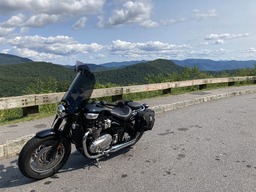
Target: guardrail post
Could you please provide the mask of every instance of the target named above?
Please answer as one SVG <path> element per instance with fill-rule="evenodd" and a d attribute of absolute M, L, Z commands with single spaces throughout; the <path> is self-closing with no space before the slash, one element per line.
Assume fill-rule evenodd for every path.
<path fill-rule="evenodd" d="M 123 99 L 123 95 L 114 95 L 116 96 L 112 96 L 112 102 L 119 101 L 117 100 L 122 100 Z"/>
<path fill-rule="evenodd" d="M 199 90 L 206 89 L 207 88 L 207 84 L 203 84 L 199 85 Z"/>
<path fill-rule="evenodd" d="M 23 112 L 23 116 L 30 116 L 35 115 L 39 113 L 39 106 L 37 105 L 35 106 L 31 106 L 22 108 Z"/>
<path fill-rule="evenodd" d="M 169 89 L 163 89 L 163 94 L 171 94 L 171 88 L 167 88 Z"/>

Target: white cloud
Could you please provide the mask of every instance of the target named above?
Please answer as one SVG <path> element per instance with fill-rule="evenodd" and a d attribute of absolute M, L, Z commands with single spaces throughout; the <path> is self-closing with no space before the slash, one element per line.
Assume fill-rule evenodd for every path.
<path fill-rule="evenodd" d="M 141 42 L 133 43 L 125 41 L 117 40 L 113 41 L 111 46 L 109 47 L 110 53 L 114 55 L 118 55 L 120 57 L 128 57 L 149 58 L 153 58 L 162 57 L 164 58 L 169 57 L 172 55 L 176 55 L 180 53 L 185 50 L 189 49 L 190 47 L 191 46 L 185 44 L 181 45 L 177 45 L 173 44 L 165 43 L 158 41 L 150 41 L 142 43 Z"/>
<path fill-rule="evenodd" d="M 215 42 L 215 44 L 224 44 L 225 43 L 223 39 L 217 39 Z"/>
<path fill-rule="evenodd" d="M 25 24 L 24 22 L 24 26 L 29 27 L 39 27 L 43 26 L 47 24 L 55 23 L 59 21 L 61 21 L 61 16 L 59 15 L 52 15 L 44 14 L 45 13 L 41 14 L 35 15 L 29 18 L 26 22 Z"/>
<path fill-rule="evenodd" d="M 83 28 L 84 28 L 87 21 L 87 18 L 86 17 L 82 17 L 73 25 L 72 26 L 73 29 L 76 30 Z"/>
<path fill-rule="evenodd" d="M 99 0 L 95 1 L 89 0 L 61 0 L 57 1 L 47 0 L 0 0 L 0 10 L 1 16 L 5 16 L 8 17 L 11 13 L 19 11 L 19 14 L 8 19 L 1 25 L 12 27 L 39 27 L 58 22 L 60 22 L 76 17 L 84 17 L 87 15 L 95 15 L 100 13 L 105 3 L 105 0 Z"/>
<path fill-rule="evenodd" d="M 223 34 L 211 34 L 206 36 L 205 39 L 206 40 L 210 40 L 223 39 L 221 40 L 226 39 L 234 39 L 248 37 L 252 34 L 248 33 L 242 34 L 233 34 L 225 33 Z"/>
<path fill-rule="evenodd" d="M 13 46 L 15 49 L 20 51 L 24 50 L 24 54 L 29 53 L 29 55 L 33 54 L 34 55 L 41 55 L 39 54 L 49 55 L 47 54 L 58 56 L 65 56 L 82 53 L 91 53 L 100 51 L 103 47 L 103 46 L 96 43 L 88 44 L 82 44 L 70 37 L 66 36 L 47 37 L 35 36 L 18 36 L 13 39 L 9 40 L 9 44 Z"/>
<path fill-rule="evenodd" d="M 211 34 L 206 36 L 204 40 L 206 41 L 202 43 L 202 45 L 205 44 L 203 45 L 216 44 L 223 44 L 227 42 L 227 40 L 237 39 L 241 38 L 245 38 L 250 36 L 253 35 L 249 33 L 241 34 L 234 34 L 225 33 L 221 34 Z"/>
<path fill-rule="evenodd" d="M 152 8 L 152 4 L 150 0 L 142 0 L 138 1 L 129 1 L 125 2 L 122 6 L 122 8 L 113 10 L 111 17 L 106 21 L 105 22 L 103 17 L 102 15 L 99 19 L 98 27 L 109 27 L 118 26 L 131 23 L 134 23 L 147 28 L 151 28 L 159 26 L 160 25 L 156 22 L 152 21 L 150 18 Z"/>
<path fill-rule="evenodd" d="M 141 22 L 149 18 L 151 9 L 151 5 L 149 3 L 137 2 L 136 2 L 129 1 L 124 4 L 123 3 L 123 8 L 118 10 L 115 10 L 112 16 L 109 20 L 109 24 L 112 25 L 119 25 L 124 23 L 137 22 Z"/>
<path fill-rule="evenodd" d="M 31 0 L 1 0 L 0 3 L 0 12 L 3 13 L 9 13 L 15 11 L 21 10 L 28 9 L 30 8 L 30 4 Z"/>
<path fill-rule="evenodd" d="M 256 53 L 256 48 L 255 48 L 252 47 L 248 49 L 248 52 L 252 53 Z"/>
<path fill-rule="evenodd" d="M 210 17 L 216 17 L 218 15 L 215 9 L 210 9 L 204 12 L 196 9 L 194 10 L 193 10 L 195 18 L 198 20 L 201 20 L 206 19 Z"/>
<path fill-rule="evenodd" d="M 75 15 L 83 13 L 84 14 L 94 14 L 100 12 L 105 2 L 105 0 L 99 0 L 95 1 L 89 0 L 60 0 L 56 1 L 48 0 L 1 0 L 0 3 L 0 8 L 1 12 L 6 13 L 16 11 L 27 11 L 42 14 L 40 13 L 50 14 L 48 15 L 56 14 L 60 15 L 64 14 L 68 15 L 70 14 Z"/>
<path fill-rule="evenodd" d="M 4 27 L 3 28 L 0 24 L 0 37 L 6 37 L 7 36 L 15 30 L 15 28 L 9 27 L 8 28 Z"/>
<path fill-rule="evenodd" d="M 3 24 L 4 26 L 11 27 L 21 26 L 25 21 L 26 17 L 22 14 L 18 14 L 16 15 L 15 15 L 10 18 L 5 22 Z"/>

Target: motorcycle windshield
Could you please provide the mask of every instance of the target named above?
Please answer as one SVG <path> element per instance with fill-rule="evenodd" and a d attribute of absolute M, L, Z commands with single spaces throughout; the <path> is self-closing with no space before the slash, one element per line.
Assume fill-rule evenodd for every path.
<path fill-rule="evenodd" d="M 76 65 L 76 70 L 77 74 L 75 78 L 70 86 L 68 90 L 65 94 L 62 99 L 67 105 L 67 109 L 66 109 L 68 113 L 75 113 L 76 109 L 83 105 L 81 104 L 86 104 L 89 100 L 93 91 L 95 84 L 95 77 L 93 73 L 92 73 L 87 65 L 81 62 L 77 62 Z"/>

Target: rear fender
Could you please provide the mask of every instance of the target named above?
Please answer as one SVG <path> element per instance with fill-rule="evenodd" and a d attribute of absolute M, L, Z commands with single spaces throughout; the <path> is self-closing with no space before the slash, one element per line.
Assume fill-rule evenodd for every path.
<path fill-rule="evenodd" d="M 56 131 L 53 129 L 45 129 L 47 130 L 43 130 L 41 131 L 36 133 L 36 137 L 41 138 L 45 138 L 45 137 L 57 135 Z"/>

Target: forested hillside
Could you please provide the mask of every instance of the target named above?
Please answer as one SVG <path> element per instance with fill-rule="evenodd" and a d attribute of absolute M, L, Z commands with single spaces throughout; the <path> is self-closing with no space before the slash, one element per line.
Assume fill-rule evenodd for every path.
<path fill-rule="evenodd" d="M 39 93 L 46 92 L 53 92 L 66 91 L 69 85 L 72 81 L 75 76 L 74 67 L 69 67 L 42 62 L 33 62 L 31 63 L 17 64 L 0 66 L 0 72 L 1 74 L 0 79 L 1 83 L 0 90 L 0 97 L 15 96 L 26 94 Z M 97 83 L 102 85 L 111 84 L 125 85 L 134 84 L 142 84 L 148 82 L 147 77 L 161 74 L 166 76 L 170 73 L 175 72 L 180 73 L 185 69 L 176 65 L 172 62 L 168 60 L 159 60 L 154 61 L 132 65 L 119 69 L 96 72 L 95 71 L 95 75 Z"/>
<path fill-rule="evenodd" d="M 4 65 L 15 64 L 22 63 L 33 62 L 33 61 L 27 58 L 24 58 L 13 55 L 0 53 L 0 65 Z"/>
<path fill-rule="evenodd" d="M 64 85 L 69 85 L 73 78 L 74 78 L 75 74 L 72 69 L 68 69 L 62 66 L 56 65 L 50 63 L 40 62 L 34 62 L 30 63 L 26 63 L 9 65 L 0 65 L 0 97 L 11 96 L 15 96 L 32 93 L 33 86 L 35 90 L 33 92 L 39 93 L 41 90 L 45 89 L 45 86 L 48 86 L 48 90 L 52 90 L 53 92 L 58 91 L 65 91 L 67 86 Z"/>
<path fill-rule="evenodd" d="M 95 72 L 94 71 L 97 83 L 96 85 L 98 89 L 100 87 L 121 86 L 139 84 L 155 83 L 171 81 L 176 81 L 192 79 L 215 77 L 251 75 L 256 75 L 256 67 L 254 68 L 242 69 L 233 71 L 211 72 L 201 72 L 198 67 L 181 67 L 169 60 L 158 59 L 156 60 L 132 65 L 117 69 Z M 76 74 L 74 71 L 74 66 L 70 67 L 43 62 L 29 62 L 25 63 L 0 65 L 0 97 L 19 96 L 19 95 L 39 93 L 60 92 L 66 91 Z M 96 69 L 94 65 L 90 65 L 91 69 Z"/>
<path fill-rule="evenodd" d="M 177 65 L 171 61 L 167 60 L 160 59 L 152 61 L 151 61 L 128 66 L 120 69 L 106 71 L 100 72 L 96 72 L 95 75 L 99 83 L 103 84 L 107 82 L 111 82 L 112 83 L 121 85 L 138 84 L 144 84 L 148 82 L 147 79 L 148 76 L 157 75 L 161 74 L 164 76 L 166 76 L 174 72 L 181 73 L 184 69 L 184 68 Z"/>

